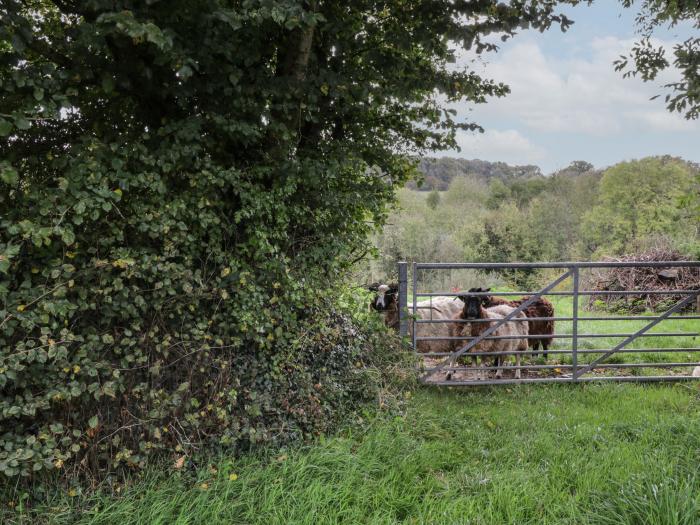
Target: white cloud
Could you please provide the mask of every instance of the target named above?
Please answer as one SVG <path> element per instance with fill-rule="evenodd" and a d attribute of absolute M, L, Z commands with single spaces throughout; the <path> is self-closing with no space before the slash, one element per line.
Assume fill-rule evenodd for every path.
<path fill-rule="evenodd" d="M 664 110 L 654 110 L 650 111 L 639 111 L 626 115 L 629 119 L 639 121 L 642 127 L 638 128 L 638 132 L 647 129 L 659 131 L 674 132 L 686 132 L 697 131 L 698 127 L 696 122 L 689 121 L 672 114 Z"/>
<path fill-rule="evenodd" d="M 581 53 L 563 58 L 545 54 L 539 43 L 533 40 L 523 40 L 514 42 L 497 55 L 492 55 L 483 72 L 488 77 L 509 84 L 512 94 L 474 109 L 473 116 L 477 122 L 496 119 L 510 121 L 509 126 L 523 130 L 527 128 L 540 132 L 574 133 L 602 137 L 628 132 L 636 132 L 641 126 L 648 131 L 672 132 L 683 131 L 700 131 L 700 123 L 687 121 L 679 115 L 667 113 L 662 97 L 651 102 L 650 98 L 663 92 L 661 85 L 677 77 L 678 73 L 674 71 L 665 72 L 656 82 L 645 83 L 637 78 L 624 79 L 620 73 L 615 71 L 612 62 L 631 47 L 633 41 L 610 36 L 591 40 Z M 466 106 L 457 106 L 461 114 L 466 114 Z M 668 50 L 673 42 L 662 42 Z"/>
<path fill-rule="evenodd" d="M 457 142 L 461 149 L 458 156 L 464 158 L 476 158 L 489 161 L 501 161 L 511 164 L 535 164 L 546 156 L 543 149 L 535 145 L 515 129 L 499 130 L 490 129 L 483 133 L 474 133 L 466 131 L 459 131 L 457 137 Z"/>

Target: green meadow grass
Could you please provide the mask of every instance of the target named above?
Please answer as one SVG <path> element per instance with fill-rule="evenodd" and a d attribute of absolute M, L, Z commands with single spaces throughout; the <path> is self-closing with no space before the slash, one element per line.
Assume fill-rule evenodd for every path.
<path fill-rule="evenodd" d="M 425 387 L 414 394 L 401 415 L 383 415 L 311 445 L 233 459 L 221 458 L 204 463 L 197 471 L 152 470 L 117 496 L 107 493 L 71 498 L 58 492 L 44 509 L 35 510 L 30 521 L 63 524 L 382 524 L 700 524 L 700 479 L 697 475 L 700 458 L 700 400 L 696 385 L 581 384 L 577 385 L 545 385 L 452 390 Z"/>
<path fill-rule="evenodd" d="M 396 524 L 586 524 L 673 525 L 700 523 L 700 395 L 697 383 L 657 384 L 592 384 L 588 383 L 440 389 L 425 386 L 414 393 L 398 416 L 383 414 L 354 423 L 341 432 L 310 445 L 260 452 L 238 458 L 222 457 L 200 459 L 176 470 L 170 463 L 131 478 L 126 485 L 114 485 L 90 493 L 57 488 L 42 499 L 0 488 L 0 501 L 7 511 L 10 501 L 14 508 L 1 523 L 101 524 Z M 644 321 L 597 321 L 580 323 L 579 333 L 631 332 L 644 325 Z M 694 337 L 640 338 L 631 347 L 700 347 Z M 613 357 L 628 363 L 654 359 L 672 361 L 700 359 L 697 353 L 681 352 L 668 354 L 623 354 Z M 654 331 L 698 331 L 700 320 L 669 320 Z M 611 348 L 620 338 L 581 340 L 580 348 Z M 553 298 L 557 316 L 570 316 L 572 305 L 570 298 Z M 571 322 L 559 322 L 556 333 L 571 333 Z M 554 348 L 570 348 L 569 340 L 559 339 Z M 549 362 L 567 361 L 568 357 L 550 356 Z M 31 507 L 26 504 L 33 499 L 44 502 Z M 636 373 L 659 373 L 654 368 Z M 581 315 L 600 315 L 581 309 Z"/>
<path fill-rule="evenodd" d="M 579 308 L 578 334 L 605 334 L 610 333 L 631 334 L 647 325 L 652 320 L 627 320 L 585 321 L 583 317 L 620 316 L 630 314 L 612 314 L 600 311 L 584 309 L 582 299 Z M 658 353 L 623 353 L 615 354 L 606 359 L 604 363 L 633 363 L 696 362 L 700 361 L 700 352 L 688 351 Z M 686 348 L 691 349 L 700 347 L 700 338 L 696 335 L 641 337 L 628 344 L 625 349 L 662 348 Z M 647 334 L 679 332 L 694 334 L 700 333 L 700 320 L 684 319 L 675 319 L 673 316 L 650 329 Z M 578 348 L 583 350 L 588 349 L 609 349 L 623 341 L 624 337 L 579 338 Z M 571 297 L 550 297 L 555 308 L 556 316 L 569 317 L 573 315 L 573 302 Z M 650 375 L 663 374 L 671 370 L 682 375 L 690 375 L 692 368 L 663 369 L 659 368 L 628 369 L 628 374 Z M 555 331 L 559 334 L 571 334 L 573 323 L 566 321 L 557 321 Z M 555 339 L 554 349 L 570 349 L 572 343 L 570 339 Z M 603 354 L 579 354 L 578 363 L 588 363 Z M 571 363 L 570 355 L 560 354 L 551 356 L 550 360 L 556 362 Z M 645 312 L 639 315 L 648 316 L 659 315 L 652 312 Z"/>

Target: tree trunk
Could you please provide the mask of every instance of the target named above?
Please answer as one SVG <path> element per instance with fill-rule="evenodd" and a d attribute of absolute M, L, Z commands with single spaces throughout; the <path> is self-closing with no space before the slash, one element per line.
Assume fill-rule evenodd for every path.
<path fill-rule="evenodd" d="M 288 43 L 276 77 L 288 80 L 288 90 L 296 96 L 300 105 L 304 95 L 301 89 L 306 80 L 315 34 L 316 25 L 308 25 L 293 32 Z M 293 137 L 291 141 L 283 141 L 273 133 L 269 138 L 271 149 L 280 155 L 289 155 L 298 146 L 301 136 L 302 111 L 300 106 L 297 111 L 273 111 L 272 116 L 276 122 L 284 125 Z M 316 1 L 310 3 L 310 9 L 313 13 L 316 9 Z"/>

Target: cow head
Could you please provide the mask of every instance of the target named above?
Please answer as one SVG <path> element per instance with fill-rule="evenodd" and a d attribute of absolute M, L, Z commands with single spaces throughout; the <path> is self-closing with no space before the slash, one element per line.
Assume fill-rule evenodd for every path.
<path fill-rule="evenodd" d="M 464 303 L 462 314 L 462 319 L 476 319 L 480 318 L 480 311 L 481 307 L 488 307 L 489 301 L 489 297 L 484 295 L 473 295 L 473 293 L 482 293 L 489 292 L 490 288 L 486 289 L 480 288 L 472 288 L 465 294 L 461 294 L 456 297 Z"/>
<path fill-rule="evenodd" d="M 370 304 L 370 308 L 377 311 L 386 311 L 388 310 L 398 303 L 398 284 L 377 284 L 376 289 L 373 283 L 369 288 L 371 291 L 375 291 L 376 293 Z"/>

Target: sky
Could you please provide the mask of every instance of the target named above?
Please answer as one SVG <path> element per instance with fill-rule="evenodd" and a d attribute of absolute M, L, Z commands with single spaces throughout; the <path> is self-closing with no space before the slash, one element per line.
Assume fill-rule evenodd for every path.
<path fill-rule="evenodd" d="M 466 54 L 459 60 L 487 76 L 510 85 L 511 93 L 504 98 L 493 98 L 486 104 L 457 104 L 458 120 L 476 122 L 485 129 L 485 133 L 460 132 L 457 138 L 462 151 L 445 152 L 445 156 L 506 162 L 510 164 L 537 164 L 546 174 L 565 167 L 575 160 L 586 160 L 599 169 L 621 161 L 653 155 L 674 155 L 696 162 L 700 161 L 700 120 L 689 121 L 666 110 L 663 96 L 651 101 L 652 96 L 667 93 L 661 85 L 678 76 L 677 71 L 668 71 L 654 81 L 646 83 L 636 78 L 623 78 L 622 74 L 614 71 L 613 61 L 630 48 L 638 36 L 635 32 L 634 10 L 624 10 L 616 0 L 600 0 L 594 5 L 569 8 L 564 12 L 576 22 L 565 34 L 554 28 L 543 34 L 527 30 L 502 44 L 498 52 L 485 55 L 484 64 L 475 65 Z M 658 38 L 667 48 L 693 34 L 690 25 L 659 32 Z"/>

